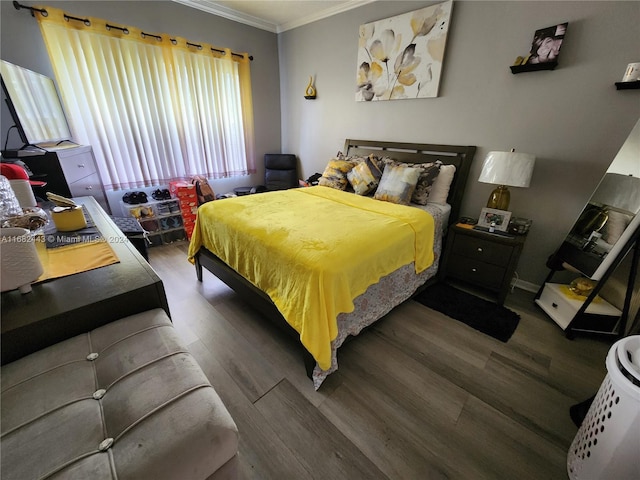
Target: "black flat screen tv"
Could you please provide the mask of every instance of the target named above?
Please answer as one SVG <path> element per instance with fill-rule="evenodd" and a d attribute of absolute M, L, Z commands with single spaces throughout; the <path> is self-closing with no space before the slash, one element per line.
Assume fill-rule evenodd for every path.
<path fill-rule="evenodd" d="M 21 139 L 25 146 L 59 142 L 72 139 L 65 115 L 52 79 L 46 76 L 0 59 L 0 69 L 2 84 L 7 104 Z"/>

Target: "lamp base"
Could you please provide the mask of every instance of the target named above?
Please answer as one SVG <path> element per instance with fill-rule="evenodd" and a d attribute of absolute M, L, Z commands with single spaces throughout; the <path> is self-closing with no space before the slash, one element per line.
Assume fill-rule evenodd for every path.
<path fill-rule="evenodd" d="M 492 191 L 487 203 L 487 208 L 502 210 L 508 210 L 509 205 L 510 201 L 510 192 L 506 185 L 501 185 Z"/>

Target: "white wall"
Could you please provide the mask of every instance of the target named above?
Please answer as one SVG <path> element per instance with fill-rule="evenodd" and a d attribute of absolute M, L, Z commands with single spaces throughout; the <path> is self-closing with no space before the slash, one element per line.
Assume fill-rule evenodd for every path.
<path fill-rule="evenodd" d="M 640 178 L 640 119 L 636 124 L 623 146 L 622 146 L 608 170 L 609 173 L 616 173 L 638 177 Z"/>
<path fill-rule="evenodd" d="M 424 7 L 435 2 L 381 1 L 279 34 L 283 151 L 299 155 L 305 178 L 323 170 L 328 159 L 342 148 L 345 138 L 445 144 L 476 145 L 478 149 L 466 191 L 462 214 L 477 217 L 493 186 L 477 182 L 483 158 L 489 150 L 515 149 L 536 155 L 537 161 L 530 189 L 513 189 L 510 209 L 514 215 L 534 219 L 518 268 L 520 279 L 539 285 L 547 274 L 545 260 L 558 247 L 640 116 L 640 90 L 616 91 L 614 83 L 621 80 L 628 63 L 640 61 L 640 2 L 495 2 L 471 1 L 454 3 L 438 98 L 369 103 L 355 102 L 356 56 L 359 25 Z M 517 56 L 527 54 L 535 30 L 567 21 L 569 25 L 556 70 L 512 75 L 509 67 Z M 309 75 L 315 75 L 318 98 L 310 101 L 303 98 Z"/>

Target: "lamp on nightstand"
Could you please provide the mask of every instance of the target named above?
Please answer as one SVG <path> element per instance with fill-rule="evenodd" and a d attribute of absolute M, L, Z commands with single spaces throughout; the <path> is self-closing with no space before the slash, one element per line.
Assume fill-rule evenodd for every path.
<path fill-rule="evenodd" d="M 485 159 L 479 179 L 480 182 L 499 185 L 493 191 L 490 196 L 487 203 L 487 207 L 502 210 L 508 210 L 510 199 L 510 193 L 507 186 L 522 187 L 529 187 L 530 182 L 535 162 L 535 156 L 529 154 L 517 152 L 513 149 L 509 152 L 501 152 L 493 151 L 488 153 Z"/>

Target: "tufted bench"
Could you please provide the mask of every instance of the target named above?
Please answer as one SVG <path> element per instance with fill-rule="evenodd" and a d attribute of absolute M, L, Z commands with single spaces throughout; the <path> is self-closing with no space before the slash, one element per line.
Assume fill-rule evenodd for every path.
<path fill-rule="evenodd" d="M 1 470 L 3 479 L 77 478 L 82 479 L 229 479 L 237 477 L 238 432 L 235 424 L 219 397 L 194 359 L 184 347 L 165 312 L 157 309 L 121 319 L 90 332 L 67 340 L 3 366 L 1 370 Z"/>

